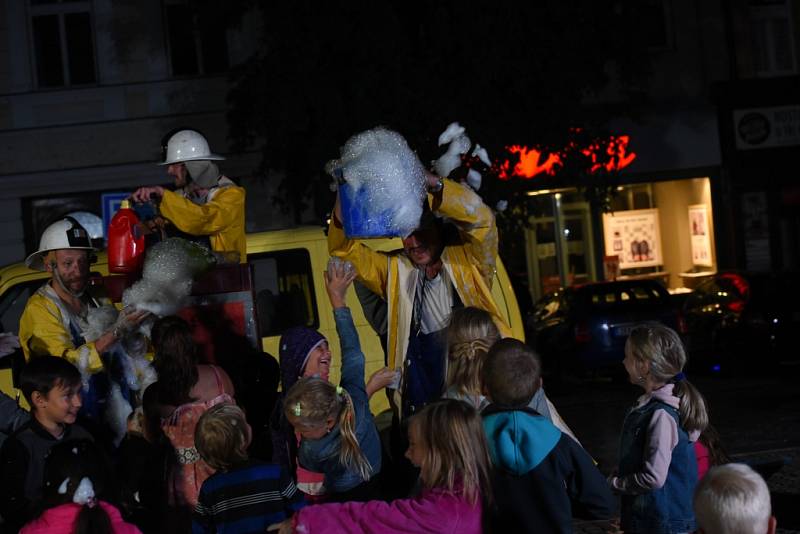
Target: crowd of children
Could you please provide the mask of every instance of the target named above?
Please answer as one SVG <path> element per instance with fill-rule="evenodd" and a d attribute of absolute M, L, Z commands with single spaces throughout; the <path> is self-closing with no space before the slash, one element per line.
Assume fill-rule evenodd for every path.
<path fill-rule="evenodd" d="M 341 346 L 341 379 L 338 385 L 330 382 L 331 351 L 324 336 L 306 327 L 285 332 L 280 349 L 283 391 L 268 422 L 274 446 L 270 458 L 259 457 L 252 447 L 254 430 L 237 402 L 233 383 L 223 369 L 200 362 L 188 324 L 175 317 L 162 318 L 153 330 L 154 364 L 160 378 L 143 394 L 143 413 L 132 415 L 128 435 L 117 449 L 96 439 L 75 421 L 81 406 L 81 375 L 71 363 L 57 356 L 35 357 L 21 372 L 20 386 L 31 408 L 31 419 L 19 423 L 0 450 L 0 512 L 3 532 L 45 533 L 224 532 L 404 532 L 408 533 L 571 532 L 574 518 L 619 519 L 624 532 L 684 533 L 696 529 L 691 499 L 698 480 L 697 442 L 709 425 L 705 402 L 682 372 L 687 359 L 679 337 L 667 327 L 651 323 L 633 329 L 626 345 L 624 364 L 632 382 L 645 390 L 622 424 L 618 470 L 607 481 L 543 393 L 541 359 L 525 343 L 501 336 L 487 311 L 468 307 L 454 311 L 448 331 L 449 352 L 445 395 L 404 420 L 409 444 L 404 456 L 419 471 L 417 481 L 409 496 L 385 501 L 392 480 L 380 475 L 387 462 L 398 463 L 381 439 L 369 407 L 369 396 L 394 378 L 385 371 L 368 385 L 365 379 L 365 359 L 345 296 L 356 274 L 340 263 L 330 263 L 324 278 Z"/>

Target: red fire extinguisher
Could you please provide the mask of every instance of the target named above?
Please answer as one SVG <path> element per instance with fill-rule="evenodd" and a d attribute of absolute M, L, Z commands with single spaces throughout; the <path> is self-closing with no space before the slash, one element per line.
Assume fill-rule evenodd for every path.
<path fill-rule="evenodd" d="M 108 268 L 110 272 L 127 274 L 140 272 L 143 266 L 145 246 L 145 239 L 139 227 L 139 219 L 128 200 L 122 200 L 119 209 L 112 218 L 109 225 L 108 234 Z"/>

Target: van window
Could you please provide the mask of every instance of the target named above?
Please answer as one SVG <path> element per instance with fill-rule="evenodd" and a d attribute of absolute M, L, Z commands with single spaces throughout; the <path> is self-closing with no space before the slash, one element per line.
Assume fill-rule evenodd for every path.
<path fill-rule="evenodd" d="M 33 293 L 44 284 L 45 280 L 34 280 L 9 287 L 0 300 L 0 331 L 17 333 L 19 329 L 19 322 L 28 300 Z"/>
<path fill-rule="evenodd" d="M 318 329 L 319 321 L 313 283 L 312 270 L 309 252 L 304 248 L 249 255 L 248 260 L 252 267 L 253 271 L 259 329 L 261 337 L 280 335 L 287 329 L 294 326 L 305 326 Z"/>

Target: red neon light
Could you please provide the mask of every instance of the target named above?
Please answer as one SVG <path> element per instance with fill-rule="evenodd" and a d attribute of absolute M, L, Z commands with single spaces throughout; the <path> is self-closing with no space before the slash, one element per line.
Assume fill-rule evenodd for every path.
<path fill-rule="evenodd" d="M 563 166 L 560 155 L 556 153 L 550 153 L 544 163 L 539 164 L 542 156 L 542 152 L 536 149 L 530 149 L 523 146 L 515 145 L 508 148 L 509 152 L 519 154 L 519 162 L 514 166 L 513 175 L 527 179 L 532 178 L 537 175 L 543 173 L 550 175 L 554 175 L 556 171 L 556 166 Z M 503 170 L 507 170 L 507 165 Z"/>
<path fill-rule="evenodd" d="M 636 159 L 636 153 L 628 152 L 629 136 L 611 136 L 607 139 L 595 141 L 583 148 L 579 148 L 573 140 L 563 150 L 551 152 L 543 163 L 540 162 L 544 153 L 538 149 L 517 145 L 506 147 L 511 154 L 518 154 L 518 161 L 514 164 L 513 171 L 509 171 L 512 164 L 508 159 L 497 165 L 499 179 L 507 180 L 514 177 L 529 179 L 542 174 L 553 175 L 564 166 L 564 162 L 577 150 L 589 159 L 590 164 L 588 170 L 589 174 L 594 174 L 603 169 L 608 172 L 618 171 L 630 165 Z"/>

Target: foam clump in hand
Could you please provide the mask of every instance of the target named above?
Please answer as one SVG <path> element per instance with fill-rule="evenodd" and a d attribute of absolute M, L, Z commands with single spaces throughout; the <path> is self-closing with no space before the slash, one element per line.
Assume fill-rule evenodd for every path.
<path fill-rule="evenodd" d="M 194 277 L 210 269 L 215 263 L 215 258 L 209 250 L 195 243 L 179 238 L 170 238 L 155 245 L 148 250 L 144 265 L 142 278 L 124 292 L 123 303 L 124 307 L 132 306 L 138 310 L 148 311 L 157 316 L 172 315 L 180 309 L 191 292 Z"/>
<path fill-rule="evenodd" d="M 333 268 L 338 267 L 343 269 L 345 274 L 350 275 L 355 271 L 355 267 L 350 261 L 341 259 L 341 258 L 335 256 L 331 256 L 328 261 L 328 268 L 329 272 Z"/>
<path fill-rule="evenodd" d="M 326 170 L 332 175 L 344 181 L 354 200 L 349 211 L 342 200 L 343 217 L 347 219 L 358 219 L 365 224 L 359 226 L 371 228 L 368 235 L 354 235 L 349 237 L 376 236 L 407 236 L 417 228 L 422 212 L 422 202 L 426 193 L 426 170 L 400 133 L 382 127 L 378 127 L 355 135 L 347 141 L 341 151 L 341 158 L 327 163 Z M 345 232 L 354 227 L 351 220 L 345 220 Z"/>

